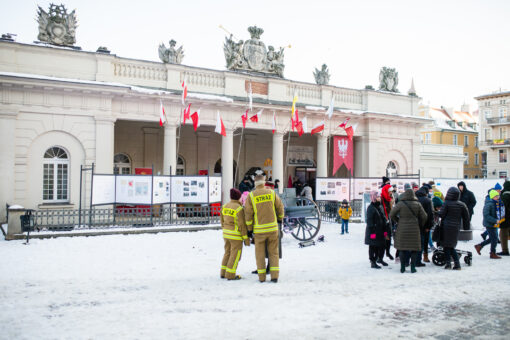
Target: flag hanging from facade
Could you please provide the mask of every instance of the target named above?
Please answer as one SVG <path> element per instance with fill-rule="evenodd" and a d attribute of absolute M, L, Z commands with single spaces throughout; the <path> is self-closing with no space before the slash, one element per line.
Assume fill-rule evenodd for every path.
<path fill-rule="evenodd" d="M 262 109 L 260 110 L 256 113 L 256 114 L 251 117 L 250 116 L 250 120 L 253 122 L 257 122 L 256 123 L 258 122 L 261 115 L 263 111 L 263 109 Z"/>
<path fill-rule="evenodd" d="M 307 117 L 304 117 L 301 122 L 302 122 L 303 133 L 308 133 L 307 121 Z"/>
<path fill-rule="evenodd" d="M 194 112 L 191 116 L 191 118 L 193 123 L 194 131 L 198 131 L 197 130 L 200 125 L 199 116 L 200 118 L 200 108 L 198 111 Z"/>
<path fill-rule="evenodd" d="M 334 109 L 334 97 L 332 97 L 329 108 L 328 109 L 326 113 L 326 114 L 328 117 L 328 119 L 331 119 Z"/>
<path fill-rule="evenodd" d="M 323 121 L 321 121 L 312 128 L 311 133 L 313 135 L 320 132 L 324 130 L 325 124 L 325 122 Z"/>
<path fill-rule="evenodd" d="M 219 111 L 217 111 L 217 120 L 215 130 L 215 132 L 222 135 L 222 136 L 226 136 L 226 132 L 225 127 L 221 118 L 220 115 Z"/>
<path fill-rule="evenodd" d="M 249 110 L 252 110 L 253 109 L 253 105 L 252 90 L 251 81 L 249 84 Z"/>
<path fill-rule="evenodd" d="M 296 130 L 297 130 L 299 136 L 302 136 L 304 132 L 303 125 L 302 121 L 299 121 L 296 126 Z"/>
<path fill-rule="evenodd" d="M 338 127 L 345 129 L 346 127 L 346 125 L 350 119 L 351 118 L 347 118 L 344 122 L 341 123 Z"/>
<path fill-rule="evenodd" d="M 189 104 L 187 108 L 184 109 L 183 114 L 183 125 L 187 124 L 186 123 L 186 120 L 191 118 L 190 117 L 191 104 Z"/>
<path fill-rule="evenodd" d="M 345 131 L 347 135 L 351 142 L 354 134 L 358 124 L 357 123 L 354 125 L 350 126 L 346 128 L 345 127 Z"/>
<path fill-rule="evenodd" d="M 297 111 L 296 108 L 296 103 L 298 99 L 297 95 L 295 94 L 293 98 L 291 112 L 291 117 L 293 118 L 296 111 Z"/>
<path fill-rule="evenodd" d="M 334 176 L 343 163 L 352 176 L 353 171 L 353 142 L 348 137 L 344 136 L 334 136 L 333 143 L 334 143 L 333 168 L 332 176 Z"/>
<path fill-rule="evenodd" d="M 274 110 L 273 112 L 272 127 L 272 133 L 274 134 L 276 130 L 275 112 Z"/>
<path fill-rule="evenodd" d="M 298 110 L 295 110 L 295 113 L 293 117 L 291 117 L 291 122 L 292 130 L 294 130 L 297 126 L 300 121 L 299 118 Z"/>
<path fill-rule="evenodd" d="M 160 101 L 160 119 L 159 123 L 161 127 L 162 126 L 165 124 L 166 120 L 166 114 L 164 108 L 164 107 L 161 100 Z"/>
<path fill-rule="evenodd" d="M 182 94 L 182 103 L 183 107 L 185 105 L 185 101 L 187 96 L 187 85 L 185 81 L 185 79 L 182 83 L 182 89 L 183 87 Z"/>
<path fill-rule="evenodd" d="M 242 118 L 243 128 L 246 128 L 246 123 L 248 119 L 248 115 L 249 109 L 247 109 L 244 114 L 243 114 L 241 118 Z"/>

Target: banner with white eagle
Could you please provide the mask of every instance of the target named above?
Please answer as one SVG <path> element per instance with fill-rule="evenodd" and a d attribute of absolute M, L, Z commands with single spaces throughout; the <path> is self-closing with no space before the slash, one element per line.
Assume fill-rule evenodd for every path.
<path fill-rule="evenodd" d="M 334 175 L 343 163 L 346 167 L 350 173 L 352 177 L 353 173 L 353 141 L 349 137 L 345 136 L 334 136 L 333 142 L 334 144 L 333 170 L 332 174 Z"/>

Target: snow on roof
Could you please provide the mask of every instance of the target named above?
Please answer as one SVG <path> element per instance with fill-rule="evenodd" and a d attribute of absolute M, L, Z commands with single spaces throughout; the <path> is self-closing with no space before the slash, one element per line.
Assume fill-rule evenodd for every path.
<path fill-rule="evenodd" d="M 316 111 L 325 111 L 328 110 L 324 107 L 316 106 L 305 106 L 306 111 L 307 110 Z"/>
<path fill-rule="evenodd" d="M 439 129 L 455 131 L 462 132 L 475 132 L 478 131 L 467 124 L 475 124 L 476 122 L 470 114 L 466 112 L 456 111 L 452 112 L 452 117 L 443 109 L 434 108 L 430 108 L 428 111 L 430 118 L 434 120 L 434 126 Z M 459 124 L 461 122 L 462 126 Z"/>
<path fill-rule="evenodd" d="M 187 97 L 192 98 L 210 100 L 217 100 L 229 103 L 233 103 L 233 99 L 228 97 L 215 95 L 206 94 L 196 93 L 192 93 L 188 92 Z"/>

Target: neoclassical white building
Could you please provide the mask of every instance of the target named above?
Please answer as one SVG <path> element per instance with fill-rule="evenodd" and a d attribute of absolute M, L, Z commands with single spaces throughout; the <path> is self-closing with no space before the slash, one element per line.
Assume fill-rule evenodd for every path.
<path fill-rule="evenodd" d="M 346 168 L 332 174 L 332 150 L 329 136 L 345 134 L 337 126 L 349 116 L 351 124 L 359 123 L 354 138 L 354 177 L 379 177 L 386 174 L 386 168 L 390 162 L 398 173 L 417 173 L 420 166 L 420 128 L 428 120 L 418 116 L 419 97 L 367 89 L 361 90 L 299 82 L 276 77 L 126 58 L 110 54 L 0 40 L 0 218 L 5 218 L 5 206 L 15 204 L 34 209 L 77 208 L 80 184 L 80 166 L 94 164 L 97 173 L 112 173 L 115 167 L 120 173 L 134 173 L 134 169 L 154 166 L 154 173 L 172 173 L 193 175 L 205 169 L 210 174 L 221 172 L 224 196 L 234 184 L 234 172 L 237 167 L 237 183 L 251 167 L 270 167 L 273 178 L 286 184 L 289 176 L 306 175 L 306 179 L 317 177 L 347 176 Z M 335 110 L 324 131 L 313 136 L 308 133 L 300 137 L 293 131 L 288 142 L 291 103 L 295 93 L 298 97 L 297 107 L 301 118 L 307 117 L 309 129 L 325 118 L 325 111 L 334 97 Z M 191 122 L 179 126 L 182 112 L 181 93 L 183 79 L 187 82 L 192 113 L 200 108 L 200 126 L 195 133 Z M 314 163 L 306 168 L 287 164 L 287 145 L 307 147 Z M 265 109 L 258 123 L 248 122 L 241 139 L 241 116 L 248 107 L 248 89 L 251 85 L 253 95 L 253 113 Z M 218 110 L 225 124 L 226 138 L 214 132 Z M 163 128 L 159 126 L 160 101 L 164 106 L 169 121 Z M 90 182 L 84 181 L 84 200 L 88 196 Z M 276 117 L 276 133 L 272 133 L 273 112 Z"/>

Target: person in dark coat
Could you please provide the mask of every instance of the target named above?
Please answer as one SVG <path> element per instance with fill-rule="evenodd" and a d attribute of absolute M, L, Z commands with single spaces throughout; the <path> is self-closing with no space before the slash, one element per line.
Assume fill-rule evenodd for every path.
<path fill-rule="evenodd" d="M 462 223 L 464 230 L 469 230 L 470 218 L 468 209 L 465 203 L 459 201 L 460 195 L 459 189 L 455 187 L 452 187 L 448 189 L 443 206 L 439 212 L 439 215 L 442 219 L 441 224 L 443 228 L 442 235 L 440 243 L 444 250 L 446 258 L 446 264 L 445 269 L 452 269 L 450 260 L 453 256 L 454 264 L 453 270 L 459 270 L 461 269 L 458 255 L 455 249 L 458 241 L 458 237 Z"/>
<path fill-rule="evenodd" d="M 506 212 L 510 212 L 510 181 L 505 181 L 503 185 L 503 189 L 500 196 L 505 208 L 505 213 L 509 215 L 508 219 L 505 215 L 505 220 L 500 226 L 500 237 L 502 252 L 496 254 L 502 256 L 510 256 L 508 245 L 508 241 L 510 228 L 510 214 Z"/>
<path fill-rule="evenodd" d="M 469 213 L 469 217 L 470 221 L 474 212 L 474 208 L 477 202 L 473 192 L 467 189 L 465 182 L 461 181 L 457 184 L 457 186 L 461 193 L 460 196 L 460 201 L 465 203 L 468 209 Z M 470 228 L 466 229 L 464 230 L 470 230 L 468 229 Z"/>
<path fill-rule="evenodd" d="M 422 249 L 417 260 L 416 267 L 421 267 L 426 265 L 421 261 L 421 256 L 423 253 L 423 262 L 430 262 L 428 258 L 428 243 L 430 231 L 433 225 L 433 219 L 434 219 L 431 199 L 428 197 L 429 195 L 430 186 L 428 184 L 421 187 L 415 194 L 427 215 L 427 219 L 425 224 L 420 228 L 421 235 Z"/>
<path fill-rule="evenodd" d="M 366 211 L 366 221 L 365 244 L 369 246 L 369 259 L 371 263 L 371 268 L 378 269 L 382 268 L 377 263 L 387 266 L 388 264 L 382 260 L 383 258 L 385 250 L 385 242 L 389 237 L 389 224 L 386 218 L 382 207 L 380 194 L 376 191 L 372 191 L 370 194 L 371 202 Z"/>
<path fill-rule="evenodd" d="M 413 189 L 407 189 L 399 198 L 399 203 L 394 206 L 390 213 L 390 218 L 398 224 L 395 234 L 395 240 L 394 244 L 395 248 L 399 250 L 401 261 L 401 272 L 405 273 L 405 266 L 410 256 L 411 260 L 411 272 L 416 273 L 416 263 L 419 252 L 421 249 L 421 240 L 420 229 L 426 222 L 428 217 L 426 213 L 416 197 Z"/>
<path fill-rule="evenodd" d="M 253 186 L 251 182 L 249 177 L 247 176 L 246 175 L 243 179 L 243 180 L 239 185 L 239 191 L 242 193 L 247 191 L 251 191 L 253 188 Z"/>
<path fill-rule="evenodd" d="M 393 195 L 394 189 L 391 184 L 389 178 L 385 176 L 382 177 L 381 196 L 381 204 L 387 220 L 390 220 L 389 216 L 394 199 Z M 391 228 L 389 238 L 385 242 L 385 251 L 386 255 L 390 260 L 394 259 L 390 252 L 391 244 Z"/>
<path fill-rule="evenodd" d="M 489 192 L 489 196 L 486 200 L 483 210 L 483 224 L 487 231 L 490 239 L 484 241 L 481 243 L 474 246 L 478 254 L 481 255 L 481 249 L 486 245 L 490 243 L 491 244 L 490 259 L 501 259 L 501 257 L 496 254 L 496 249 L 498 241 L 498 235 L 497 230 L 502 222 L 504 222 L 505 216 L 505 208 L 503 203 L 500 199 L 500 194 L 494 189 Z"/>

